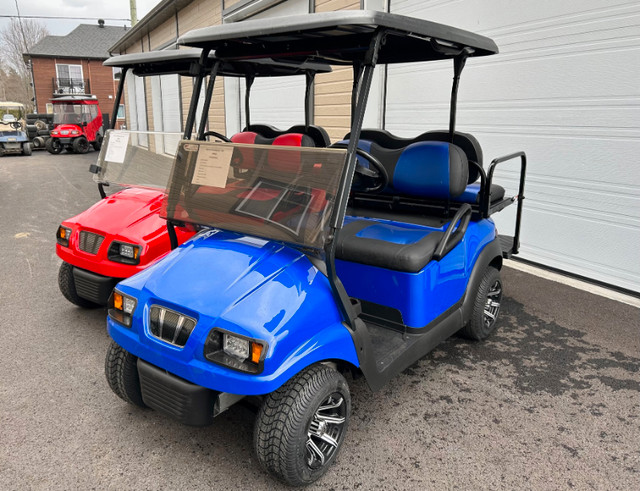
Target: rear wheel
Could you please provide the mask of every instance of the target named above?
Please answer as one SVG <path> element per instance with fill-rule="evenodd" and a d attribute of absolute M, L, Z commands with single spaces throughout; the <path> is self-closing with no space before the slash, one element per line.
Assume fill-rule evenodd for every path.
<path fill-rule="evenodd" d="M 475 300 L 471 318 L 465 327 L 463 328 L 462 333 L 465 337 L 475 340 L 481 340 L 485 339 L 493 332 L 500 309 L 502 298 L 502 284 L 499 270 L 490 265 L 486 270 L 481 281 Z"/>
<path fill-rule="evenodd" d="M 105 375 L 109 385 L 113 392 L 126 402 L 143 408 L 147 407 L 143 401 L 141 393 L 139 377 L 137 369 L 137 357 L 128 352 L 111 340 L 105 359 Z"/>
<path fill-rule="evenodd" d="M 52 154 L 60 154 L 62 151 L 63 147 L 59 140 L 56 138 L 50 138 L 46 141 L 45 145 L 46 149 Z"/>
<path fill-rule="evenodd" d="M 73 141 L 72 146 L 74 152 L 80 154 L 84 154 L 88 152 L 89 150 L 90 145 L 86 137 L 82 136 L 77 138 Z"/>
<path fill-rule="evenodd" d="M 59 270 L 58 281 L 60 290 L 65 298 L 72 303 L 80 307 L 87 308 L 97 308 L 101 306 L 77 295 L 77 294 L 73 272 L 73 266 L 63 261 Z"/>
<path fill-rule="evenodd" d="M 30 143 L 28 142 L 26 142 L 22 144 L 22 151 L 23 155 L 28 156 L 30 156 L 32 153 L 32 148 Z"/>
<path fill-rule="evenodd" d="M 282 481 L 293 486 L 307 485 L 315 481 L 325 473 L 336 458 L 346 433 L 350 411 L 350 394 L 346 380 L 339 372 L 325 365 L 314 365 L 301 372 L 276 391 L 266 396 L 256 419 L 254 434 L 254 447 L 259 461 L 269 472 Z"/>

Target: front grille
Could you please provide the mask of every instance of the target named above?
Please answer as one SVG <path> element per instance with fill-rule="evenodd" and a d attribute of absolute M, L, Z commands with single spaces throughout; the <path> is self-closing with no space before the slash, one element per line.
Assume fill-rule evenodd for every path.
<path fill-rule="evenodd" d="M 152 335 L 170 344 L 180 347 L 184 347 L 189 337 L 195 326 L 196 321 L 192 318 L 166 308 L 154 305 L 150 310 L 150 331 Z"/>
<path fill-rule="evenodd" d="M 96 255 L 105 237 L 91 232 L 81 231 L 80 236 L 79 249 L 85 252 Z"/>

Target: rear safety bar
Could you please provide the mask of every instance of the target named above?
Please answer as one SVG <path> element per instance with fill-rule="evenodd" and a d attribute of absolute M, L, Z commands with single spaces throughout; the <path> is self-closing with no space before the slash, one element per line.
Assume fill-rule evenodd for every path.
<path fill-rule="evenodd" d="M 518 202 L 516 216 L 515 232 L 512 245 L 510 250 L 506 251 L 509 255 L 518 253 L 520 245 L 519 239 L 521 224 L 523 202 L 525 198 L 524 193 L 527 160 L 525 152 L 520 151 L 502 157 L 496 158 L 491 162 L 487 176 L 486 184 L 482 200 L 484 204 L 484 212 L 485 216 L 489 216 L 490 200 L 490 191 L 492 183 L 494 171 L 498 164 L 518 158 L 520 159 L 520 177 L 518 194 L 511 199 Z"/>

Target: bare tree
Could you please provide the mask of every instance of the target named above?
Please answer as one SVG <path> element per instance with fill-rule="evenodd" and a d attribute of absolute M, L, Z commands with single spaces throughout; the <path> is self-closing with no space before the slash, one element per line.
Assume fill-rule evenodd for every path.
<path fill-rule="evenodd" d="M 29 65 L 24 61 L 23 54 L 28 52 L 33 46 L 50 33 L 43 23 L 30 19 L 11 19 L 10 24 L 0 32 L 0 44 L 4 47 L 0 52 L 1 67 L 7 75 L 17 74 L 20 80 L 20 84 L 11 84 L 11 91 L 5 84 L 4 88 L 5 97 L 12 98 L 17 102 L 21 102 L 29 107 L 33 106 L 31 99 L 33 92 L 31 85 L 31 75 Z"/>

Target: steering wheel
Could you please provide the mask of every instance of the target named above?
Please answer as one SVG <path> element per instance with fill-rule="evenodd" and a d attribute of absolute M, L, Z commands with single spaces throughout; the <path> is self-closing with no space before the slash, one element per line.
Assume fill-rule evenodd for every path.
<path fill-rule="evenodd" d="M 355 178 L 352 187 L 361 192 L 374 193 L 381 191 L 389 184 L 389 177 L 386 169 L 378 159 L 369 153 L 359 148 L 356 148 L 356 154 L 368 161 L 371 167 L 367 168 L 356 161 Z M 342 143 L 335 143 L 329 148 L 347 148 L 347 145 Z M 367 186 L 366 182 L 371 182 L 371 185 Z"/>
<path fill-rule="evenodd" d="M 230 143 L 231 143 L 231 140 L 225 136 L 217 132 L 213 131 L 208 131 L 203 134 L 203 138 L 210 137 L 208 136 L 213 136 L 225 142 Z"/>
<path fill-rule="evenodd" d="M 10 123 L 10 126 L 14 128 L 15 129 L 20 129 L 21 127 L 21 126 L 20 122 L 16 121 L 14 121 Z"/>

